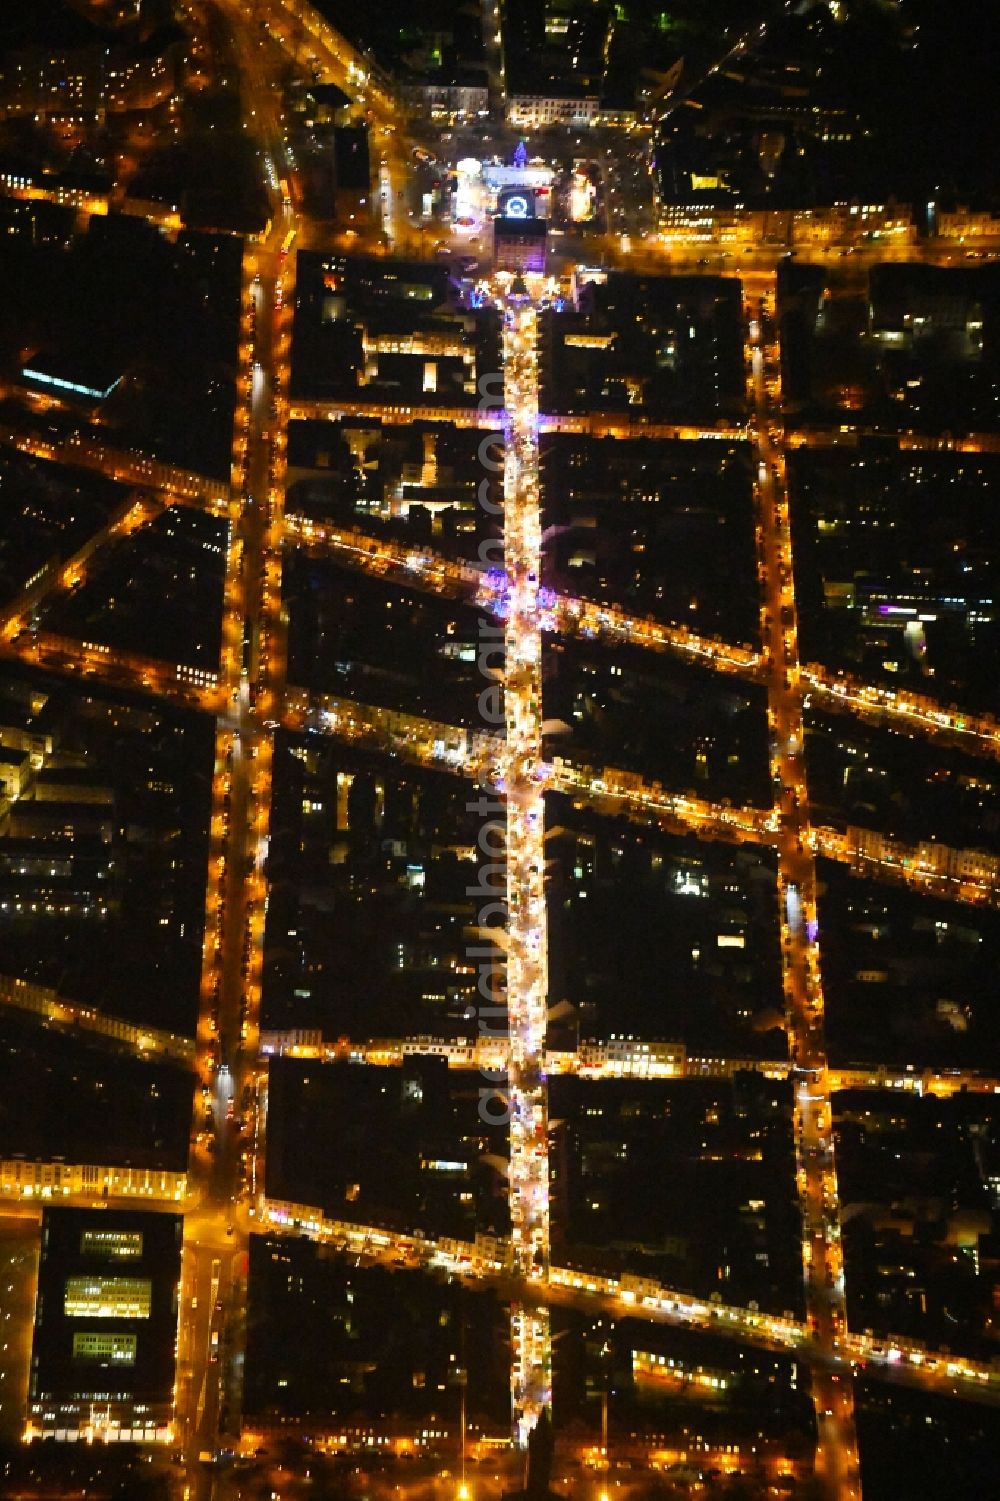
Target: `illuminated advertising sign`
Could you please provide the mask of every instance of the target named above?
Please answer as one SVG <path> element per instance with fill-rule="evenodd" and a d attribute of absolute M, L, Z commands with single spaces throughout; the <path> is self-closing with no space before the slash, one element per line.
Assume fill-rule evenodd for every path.
<path fill-rule="evenodd" d="M 499 211 L 504 218 L 520 220 L 534 218 L 536 213 L 535 191 L 531 188 L 520 185 L 500 193 L 498 203 Z"/>

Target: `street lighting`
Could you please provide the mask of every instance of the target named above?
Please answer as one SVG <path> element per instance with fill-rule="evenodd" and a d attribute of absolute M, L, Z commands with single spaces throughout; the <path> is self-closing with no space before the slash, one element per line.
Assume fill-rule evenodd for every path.
<path fill-rule="evenodd" d="M 456 1373 L 459 1386 L 460 1398 L 459 1432 L 460 1450 L 460 1483 L 458 1491 L 458 1501 L 470 1501 L 470 1493 L 466 1478 L 466 1438 L 467 1416 L 466 1410 L 468 1375 L 467 1369 L 463 1363 Z M 464 1354 L 464 1322 L 462 1328 L 463 1356 Z"/>

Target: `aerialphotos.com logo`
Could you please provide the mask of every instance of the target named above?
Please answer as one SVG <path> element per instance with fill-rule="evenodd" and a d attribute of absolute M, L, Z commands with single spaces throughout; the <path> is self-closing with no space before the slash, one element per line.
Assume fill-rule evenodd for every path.
<path fill-rule="evenodd" d="M 489 937 L 490 928 L 507 929 L 506 870 L 506 809 L 504 800 L 484 792 L 465 807 L 481 819 L 476 845 L 481 857 L 476 885 L 466 888 L 466 896 L 480 899 L 475 925 L 478 941 L 467 946 L 466 955 L 477 974 L 477 998 L 473 1008 L 480 1040 L 508 1038 L 509 1028 L 506 995 L 506 960 L 504 948 Z M 477 664 L 486 684 L 479 694 L 478 707 L 482 722 L 492 734 L 503 724 L 503 689 L 496 675 L 504 660 L 504 622 L 484 614 L 479 618 Z M 478 460 L 487 474 L 479 483 L 476 502 L 491 517 L 502 514 L 503 508 L 492 496 L 496 476 L 503 471 L 503 431 L 499 427 L 484 433 L 478 448 Z M 507 1126 L 512 1111 L 505 1086 L 505 1071 L 482 1068 L 478 1107 L 480 1119 L 489 1126 Z M 480 413 L 503 409 L 503 374 L 496 372 L 479 377 Z M 500 538 L 484 537 L 479 544 L 479 560 L 487 568 L 503 567 L 503 544 Z"/>

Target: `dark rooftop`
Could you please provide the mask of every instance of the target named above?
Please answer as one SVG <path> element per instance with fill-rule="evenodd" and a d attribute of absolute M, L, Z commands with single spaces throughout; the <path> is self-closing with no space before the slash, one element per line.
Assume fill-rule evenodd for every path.
<path fill-rule="evenodd" d="M 32 1399 L 60 1401 L 84 1400 L 98 1390 L 152 1404 L 170 1401 L 172 1393 L 182 1226 L 181 1215 L 48 1207 L 43 1213 L 41 1254 L 32 1356 Z"/>

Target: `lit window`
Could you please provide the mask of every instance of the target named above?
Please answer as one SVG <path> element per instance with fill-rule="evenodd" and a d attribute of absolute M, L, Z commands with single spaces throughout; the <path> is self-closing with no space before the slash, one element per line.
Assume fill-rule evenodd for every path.
<path fill-rule="evenodd" d="M 141 1257 L 143 1249 L 143 1235 L 141 1231 L 115 1231 L 114 1230 L 85 1230 L 81 1237 L 81 1254 L 120 1258 Z"/>
<path fill-rule="evenodd" d="M 74 1333 L 72 1350 L 73 1360 L 83 1362 L 110 1362 L 116 1365 L 135 1365 L 137 1342 L 136 1336 L 117 1333 L 93 1332 Z"/>
<path fill-rule="evenodd" d="M 63 1313 L 68 1317 L 150 1318 L 152 1286 L 150 1279 L 82 1276 L 67 1278 Z"/>

